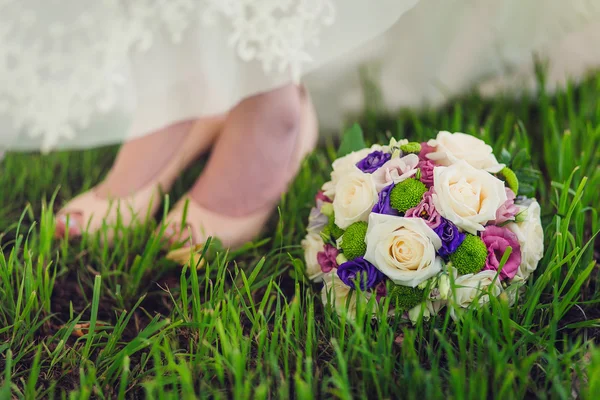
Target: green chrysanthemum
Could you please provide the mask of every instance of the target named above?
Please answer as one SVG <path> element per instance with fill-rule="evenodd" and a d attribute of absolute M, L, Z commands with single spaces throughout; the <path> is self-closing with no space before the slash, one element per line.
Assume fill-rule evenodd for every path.
<path fill-rule="evenodd" d="M 350 260 L 363 256 L 366 252 L 366 245 L 365 240 L 367 229 L 367 223 L 363 221 L 352 223 L 348 228 L 347 228 L 343 235 L 340 247 L 345 257 Z"/>
<path fill-rule="evenodd" d="M 416 206 L 421 202 L 423 196 L 427 190 L 426 185 L 416 179 L 410 178 L 412 179 L 407 179 L 395 185 L 389 195 L 391 207 L 401 212 L 406 212 L 407 210 Z"/>
<path fill-rule="evenodd" d="M 329 242 L 333 238 L 334 242 L 335 241 L 344 234 L 344 230 L 338 227 L 335 223 L 335 217 L 333 213 L 331 213 L 328 218 L 328 223 L 321 232 L 321 236 L 325 242 Z"/>
<path fill-rule="evenodd" d="M 449 258 L 453 265 L 457 270 L 460 275 L 476 273 L 482 270 L 485 264 L 488 254 L 487 248 L 482 239 L 477 236 L 467 234 L 462 244 L 458 247 L 454 253 L 450 254 Z"/>
<path fill-rule="evenodd" d="M 425 289 L 414 288 L 406 286 L 391 284 L 388 288 L 388 292 L 387 296 L 390 297 L 390 304 L 395 307 L 399 309 L 407 311 L 419 304 L 423 301 Z"/>
<path fill-rule="evenodd" d="M 411 154 L 409 153 L 418 154 L 421 150 L 421 144 L 417 142 L 410 142 L 408 143 L 400 146 L 401 151 L 406 154 Z"/>
<path fill-rule="evenodd" d="M 519 186 L 519 182 L 517 177 L 515 173 L 510 168 L 506 167 L 504 167 L 499 173 L 500 177 L 504 180 L 509 188 L 516 194 L 518 194 Z"/>

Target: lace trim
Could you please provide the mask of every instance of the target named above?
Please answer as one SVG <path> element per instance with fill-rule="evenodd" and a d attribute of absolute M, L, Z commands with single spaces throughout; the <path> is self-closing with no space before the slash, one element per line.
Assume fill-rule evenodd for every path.
<path fill-rule="evenodd" d="M 127 82 L 126 72 L 129 51 L 148 51 L 157 36 L 166 34 L 175 42 L 180 41 L 190 26 L 199 20 L 208 25 L 222 23 L 230 25 L 229 43 L 243 61 L 259 61 L 266 73 L 288 71 L 293 79 L 299 79 L 304 65 L 313 61 L 306 49 L 311 45 L 318 45 L 322 29 L 333 24 L 335 12 L 332 0 L 137 0 L 133 1 L 113 0 L 97 0 L 93 2 L 69 2 L 69 9 L 62 1 L 46 0 L 38 7 L 31 6 L 31 1 L 15 0 L 0 0 L 0 114 L 9 115 L 16 131 L 25 130 L 33 137 L 41 137 L 43 151 L 49 150 L 60 140 L 73 138 L 78 130 L 88 126 L 93 118 L 114 108 L 121 89 Z M 46 12 L 54 7 L 60 12 L 58 18 L 49 17 Z M 78 4 L 79 10 L 70 10 Z"/>

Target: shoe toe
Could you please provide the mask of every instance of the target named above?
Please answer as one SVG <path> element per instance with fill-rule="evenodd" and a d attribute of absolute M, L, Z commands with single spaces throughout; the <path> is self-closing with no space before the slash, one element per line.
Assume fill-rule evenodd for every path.
<path fill-rule="evenodd" d="M 61 214 L 56 217 L 55 234 L 56 237 L 61 238 L 66 236 L 73 237 L 81 236 L 82 232 L 83 220 L 83 215 L 79 212 L 70 212 L 68 213 Z"/>
<path fill-rule="evenodd" d="M 196 242 L 190 225 L 188 224 L 183 225 L 176 223 L 170 223 L 165 229 L 163 236 L 170 246 L 183 243 L 183 247 L 190 247 L 196 244 Z"/>

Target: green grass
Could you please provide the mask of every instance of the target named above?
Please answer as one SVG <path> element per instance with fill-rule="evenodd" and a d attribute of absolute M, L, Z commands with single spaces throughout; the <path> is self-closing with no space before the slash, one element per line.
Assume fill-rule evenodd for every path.
<path fill-rule="evenodd" d="M 299 245 L 314 194 L 327 177 L 335 148 L 331 142 L 323 146 L 305 163 L 291 190 L 285 195 L 263 238 L 240 252 L 225 253 L 212 246 L 207 267 L 197 272 L 168 262 L 157 238 L 152 235 L 156 223 L 123 231 L 124 235 L 110 248 L 94 236 L 71 243 L 53 239 L 53 213 L 66 199 L 98 182 L 114 158 L 115 149 L 53 154 L 49 156 L 10 154 L 0 166 L 0 356 L 0 399 L 11 398 L 230 398 L 428 398 L 572 398 L 573 394 L 592 399 L 600 392 L 600 279 L 594 238 L 600 227 L 598 192 L 600 185 L 600 74 L 553 97 L 543 93 L 531 99 L 485 101 L 473 95 L 458 99 L 445 109 L 416 113 L 383 114 L 370 108 L 361 119 L 369 143 L 388 140 L 390 136 L 422 140 L 433 136 L 440 129 L 473 133 L 494 144 L 497 155 L 507 148 L 522 168 L 532 167 L 542 172 L 538 180 L 521 181 L 536 191 L 543 208 L 546 251 L 542 264 L 514 309 L 494 300 L 488 308 L 469 313 L 457 325 L 446 314 L 415 327 L 402 325 L 394 318 L 371 322 L 360 309 L 354 322 L 323 308 L 316 288 L 302 274 L 302 252 Z M 201 165 L 178 182 L 169 203 L 181 195 L 196 177 Z M 72 334 L 80 323 L 90 323 L 91 329 L 81 338 Z"/>

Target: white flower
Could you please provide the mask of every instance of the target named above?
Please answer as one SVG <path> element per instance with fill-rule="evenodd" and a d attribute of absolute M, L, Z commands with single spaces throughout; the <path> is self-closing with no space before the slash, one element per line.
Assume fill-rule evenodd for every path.
<path fill-rule="evenodd" d="M 414 287 L 438 273 L 442 265 L 440 257 L 436 257 L 436 252 L 441 246 L 441 240 L 432 229 L 428 227 L 421 218 L 407 218 L 378 214 L 370 214 L 366 237 L 367 250 L 364 258 L 371 263 L 395 283 L 399 285 Z"/>
<path fill-rule="evenodd" d="M 335 194 L 335 187 L 339 178 L 336 177 L 334 181 L 334 172 L 331 173 L 332 180 L 326 182 L 322 185 L 321 189 L 324 195 L 325 195 L 331 199 L 333 199 Z"/>
<path fill-rule="evenodd" d="M 398 147 L 398 148 L 409 143 L 409 140 L 407 139 L 403 139 L 399 140 L 399 141 L 392 137 L 390 140 L 388 148 Z"/>
<path fill-rule="evenodd" d="M 367 221 L 369 215 L 373 207 L 378 200 L 378 194 L 371 176 L 358 170 L 347 174 L 341 178 L 336 186 L 335 195 L 333 202 L 333 208 L 335 216 L 335 224 L 342 229 L 346 229 L 351 224 L 358 221 Z"/>
<path fill-rule="evenodd" d="M 544 253 L 544 234 L 540 217 L 541 210 L 538 202 L 533 200 L 525 211 L 525 218 L 522 222 L 506 224 L 506 227 L 516 234 L 521 248 L 521 262 L 515 278 L 526 280 L 536 269 Z"/>
<path fill-rule="evenodd" d="M 321 293 L 321 296 L 323 304 L 331 304 L 334 309 L 341 315 L 345 310 L 351 318 L 354 318 L 356 314 L 356 307 L 358 294 L 343 282 L 338 276 L 336 272 L 331 272 L 324 276 L 324 286 Z"/>
<path fill-rule="evenodd" d="M 366 156 L 375 151 L 387 151 L 387 146 L 373 145 L 372 147 L 353 152 L 345 156 L 335 160 L 332 165 L 333 170 L 331 173 L 331 180 L 325 183 L 322 187 L 323 193 L 331 199 L 334 199 L 337 184 L 342 177 L 349 173 L 361 170 L 355 165 L 360 161 L 366 157 Z"/>
<path fill-rule="evenodd" d="M 317 254 L 324 250 L 325 245 L 320 235 L 315 232 L 311 232 L 302 240 L 301 244 L 304 251 L 306 268 L 306 272 L 309 279 L 316 281 L 321 281 L 322 279 L 323 273 L 317 259 Z"/>
<path fill-rule="evenodd" d="M 465 161 L 475 168 L 482 169 L 495 174 L 504 168 L 504 164 L 499 164 L 493 153 L 493 149 L 482 140 L 470 135 L 462 133 L 452 133 L 445 131 L 440 131 L 435 139 L 429 140 L 428 145 L 436 148 L 426 156 L 438 165 L 448 166 L 456 163 L 461 160 Z"/>
<path fill-rule="evenodd" d="M 372 176 L 376 186 L 377 191 L 379 192 L 392 183 L 396 184 L 409 178 L 416 174 L 417 170 L 417 165 L 419 162 L 418 156 L 414 154 L 410 154 L 400 158 L 393 158 L 387 162 L 373 173 Z"/>
<path fill-rule="evenodd" d="M 468 274 L 457 277 L 454 282 L 454 292 L 450 294 L 450 301 L 455 305 L 461 308 L 468 308 L 476 298 L 480 306 L 489 302 L 489 293 L 496 297 L 502 293 L 503 289 L 496 271 L 489 270 L 485 270 L 475 274 Z M 454 310 L 451 308 L 451 315 L 455 318 Z"/>
<path fill-rule="evenodd" d="M 423 321 L 426 321 L 430 319 L 431 314 L 426 304 L 421 303 L 414 307 L 408 311 L 408 315 L 410 320 L 413 325 L 417 323 L 422 314 Z"/>
<path fill-rule="evenodd" d="M 495 219 L 498 208 L 506 202 L 507 196 L 503 182 L 487 172 L 473 167 L 464 161 L 460 161 L 449 167 L 434 167 L 434 186 L 435 192 L 432 197 L 435 206 L 440 215 L 449 220 L 459 227 L 473 235 L 478 231 L 484 230 L 484 225 L 489 221 Z"/>
<path fill-rule="evenodd" d="M 320 209 L 322 206 L 323 201 L 319 200 L 317 202 L 317 207 L 313 207 L 309 215 L 308 222 L 307 231 L 309 232 L 320 233 L 323 229 L 328 223 L 328 217 L 322 213 Z"/>
<path fill-rule="evenodd" d="M 438 284 L 439 298 L 443 300 L 449 299 L 448 298 L 451 292 L 450 282 L 449 275 L 445 273 L 442 273 L 438 279 Z"/>
<path fill-rule="evenodd" d="M 441 301 L 430 301 L 428 300 L 414 307 L 408 311 L 408 315 L 410 320 L 413 325 L 417 323 L 422 312 L 423 321 L 429 320 L 431 316 L 437 315 L 440 310 L 445 306 L 445 302 Z"/>

